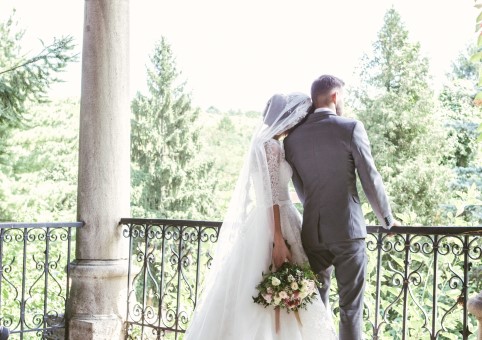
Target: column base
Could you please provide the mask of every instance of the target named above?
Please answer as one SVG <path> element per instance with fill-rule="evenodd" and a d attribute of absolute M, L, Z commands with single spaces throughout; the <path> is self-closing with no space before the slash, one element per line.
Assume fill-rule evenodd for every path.
<path fill-rule="evenodd" d="M 71 265 L 71 274 L 72 286 L 68 303 L 68 340 L 114 340 L 123 338 L 123 320 L 126 314 L 127 298 L 127 273 L 128 269 L 127 260 L 76 260 Z"/>
<path fill-rule="evenodd" d="M 103 316 L 97 315 L 95 319 L 78 317 L 71 319 L 69 325 L 69 335 L 68 339 L 73 340 L 100 340 L 123 339 L 123 323 L 121 319 L 115 315 Z"/>

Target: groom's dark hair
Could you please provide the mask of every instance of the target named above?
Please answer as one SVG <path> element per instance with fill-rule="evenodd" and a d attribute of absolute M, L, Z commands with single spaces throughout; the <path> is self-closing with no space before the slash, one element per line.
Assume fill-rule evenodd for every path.
<path fill-rule="evenodd" d="M 321 95 L 326 95 L 330 93 L 333 89 L 337 88 L 341 88 L 346 84 L 340 78 L 330 75 L 322 75 L 313 82 L 311 88 L 311 97 L 313 102 L 315 102 L 316 98 Z"/>

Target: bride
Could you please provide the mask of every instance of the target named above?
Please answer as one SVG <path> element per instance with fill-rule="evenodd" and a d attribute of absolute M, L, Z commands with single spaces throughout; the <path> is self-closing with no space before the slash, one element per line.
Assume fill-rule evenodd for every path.
<path fill-rule="evenodd" d="M 184 338 L 188 340 L 309 340 L 321 339 L 328 340 L 337 338 L 330 315 L 318 295 L 306 309 L 301 309 L 299 313 L 301 324 L 296 320 L 294 314 L 281 310 L 278 332 L 276 330 L 274 308 L 265 308 L 253 302 L 253 297 L 257 295 L 256 285 L 262 280 L 263 273 L 268 273 L 271 263 L 276 269 L 285 261 L 301 264 L 308 262 L 300 240 L 301 219 L 300 215 L 290 200 L 288 187 L 292 172 L 290 165 L 285 161 L 282 140 L 296 124 L 304 118 L 311 104 L 310 97 L 296 93 L 287 95 L 276 94 L 270 98 L 263 114 L 263 121 L 252 138 L 250 148 L 230 203 L 227 214 L 222 225 L 212 267 L 207 275 L 205 286 L 194 312 L 193 317 Z"/>

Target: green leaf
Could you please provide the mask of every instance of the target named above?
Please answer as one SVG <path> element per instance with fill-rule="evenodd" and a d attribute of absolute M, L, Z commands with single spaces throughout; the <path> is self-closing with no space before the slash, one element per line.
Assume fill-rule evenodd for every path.
<path fill-rule="evenodd" d="M 457 205 L 456 206 L 456 210 L 457 208 L 456 215 L 456 216 L 460 216 L 465 210 L 465 204 L 461 203 Z"/>
<path fill-rule="evenodd" d="M 471 56 L 470 61 L 475 63 L 480 61 L 482 58 L 482 51 L 476 53 Z"/>
<path fill-rule="evenodd" d="M 482 20 L 482 12 L 480 12 L 476 20 L 477 23 L 480 23 Z M 481 6 L 482 6 L 482 4 L 478 5 Z M 480 8 L 479 6 L 478 8 Z"/>

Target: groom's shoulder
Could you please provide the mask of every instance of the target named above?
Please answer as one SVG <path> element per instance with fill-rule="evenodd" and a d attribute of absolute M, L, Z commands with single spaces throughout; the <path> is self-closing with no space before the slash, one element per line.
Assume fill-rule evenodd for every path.
<path fill-rule="evenodd" d="M 356 125 L 361 123 L 360 121 L 354 118 L 342 116 L 333 116 L 336 123 L 340 125 L 348 128 L 349 127 L 353 128 Z"/>
<path fill-rule="evenodd" d="M 306 131 L 314 131 L 319 129 L 332 128 L 337 126 L 343 128 L 349 128 L 353 129 L 355 125 L 362 123 L 355 118 L 343 116 L 333 115 L 318 116 L 316 115 L 310 115 L 305 121 L 295 127 L 291 132 L 288 137 L 293 136 L 306 134 Z"/>
<path fill-rule="evenodd" d="M 332 117 L 336 118 L 335 119 L 341 122 L 350 123 L 354 123 L 358 122 L 358 120 L 352 117 L 350 117 L 337 115 Z"/>

